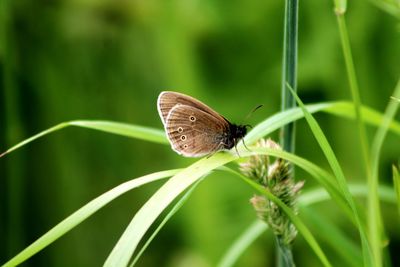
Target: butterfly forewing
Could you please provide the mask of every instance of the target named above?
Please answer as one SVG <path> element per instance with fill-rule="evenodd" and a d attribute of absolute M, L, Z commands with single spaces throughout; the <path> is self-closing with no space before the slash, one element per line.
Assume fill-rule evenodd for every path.
<path fill-rule="evenodd" d="M 198 157 L 211 154 L 223 148 L 227 131 L 229 131 L 229 123 L 225 120 L 218 119 L 209 113 L 197 108 L 198 107 L 181 104 L 180 105 L 176 105 L 169 111 L 165 121 L 165 128 L 172 147 L 178 153 L 188 157 Z"/>
<path fill-rule="evenodd" d="M 225 121 L 227 120 L 215 111 L 200 101 L 195 99 L 194 98 L 180 93 L 168 91 L 164 91 L 159 95 L 157 103 L 158 111 L 163 123 L 165 124 L 168 115 L 172 108 L 178 105 L 184 105 L 194 107 L 214 117 L 219 120 L 223 120 Z"/>

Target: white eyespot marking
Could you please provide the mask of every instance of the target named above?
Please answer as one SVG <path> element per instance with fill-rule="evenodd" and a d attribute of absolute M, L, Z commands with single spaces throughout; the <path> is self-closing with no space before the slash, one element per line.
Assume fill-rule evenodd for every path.
<path fill-rule="evenodd" d="M 189 117 L 190 121 L 192 122 L 196 121 L 196 117 L 192 115 L 190 116 Z"/>
<path fill-rule="evenodd" d="M 177 131 L 180 133 L 182 133 L 183 132 L 183 128 L 182 127 L 178 127 Z"/>
<path fill-rule="evenodd" d="M 186 140 L 186 135 L 183 135 L 180 137 L 182 141 Z"/>
<path fill-rule="evenodd" d="M 183 145 L 183 149 L 185 149 L 189 147 L 187 146 L 189 145 L 185 144 Z"/>

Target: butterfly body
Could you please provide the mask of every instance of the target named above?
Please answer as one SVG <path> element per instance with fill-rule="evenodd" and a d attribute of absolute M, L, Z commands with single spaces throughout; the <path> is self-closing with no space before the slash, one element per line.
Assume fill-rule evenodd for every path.
<path fill-rule="evenodd" d="M 160 93 L 157 103 L 159 114 L 164 125 L 168 139 L 173 150 L 182 155 L 188 157 L 199 157 L 212 154 L 221 150 L 230 149 L 236 145 L 240 139 L 244 137 L 247 131 L 246 126 L 237 125 L 233 124 L 209 107 L 201 102 L 189 96 L 180 93 L 167 91 Z"/>

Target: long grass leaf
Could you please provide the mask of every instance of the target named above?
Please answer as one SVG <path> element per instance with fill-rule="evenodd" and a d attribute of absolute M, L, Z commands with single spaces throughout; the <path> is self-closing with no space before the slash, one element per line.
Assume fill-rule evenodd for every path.
<path fill-rule="evenodd" d="M 24 140 L 5 151 L 0 156 L 1 157 L 31 142 L 39 138 L 59 130 L 63 129 L 67 127 L 74 126 L 92 129 L 106 132 L 139 139 L 157 143 L 167 144 L 168 142 L 165 136 L 164 131 L 148 127 L 116 122 L 95 120 L 91 121 L 87 120 L 78 120 L 76 121 L 71 121 L 60 123 L 33 136 Z"/>
<path fill-rule="evenodd" d="M 104 266 L 127 266 L 132 255 L 136 249 L 139 242 L 152 224 L 165 208 L 179 195 L 191 185 L 199 179 L 214 169 L 227 163 L 235 159 L 234 154 L 224 153 L 218 153 L 209 158 L 204 158 L 187 167 L 167 181 L 142 207 L 135 215 L 106 260 Z"/>
<path fill-rule="evenodd" d="M 185 203 L 193 192 L 194 190 L 201 181 L 202 180 L 199 180 L 191 186 L 188 190 L 178 201 L 168 213 L 164 218 L 157 228 L 154 230 L 152 234 L 147 240 L 133 260 L 129 266 L 132 267 L 137 263 L 141 256 L 150 244 L 152 240 L 153 240 L 163 227 Z"/>
<path fill-rule="evenodd" d="M 155 220 L 166 207 L 180 194 L 193 183 L 211 171 L 231 161 L 235 160 L 238 156 L 234 153 L 217 153 L 211 157 L 201 159 L 174 176 L 157 191 L 135 215 L 116 245 L 105 262 L 105 266 L 126 266 L 136 249 L 138 244 L 146 232 Z M 255 153 L 262 153 L 286 159 L 304 168 L 319 179 L 328 189 L 338 203 L 345 203 L 340 198 L 337 192 L 335 193 L 336 188 L 332 183 L 332 178 L 329 177 L 330 175 L 311 163 L 292 154 L 286 152 L 268 149 L 259 150 L 253 149 L 253 153 L 246 150 L 238 151 L 242 157 L 250 156 Z"/>
<path fill-rule="evenodd" d="M 367 238 L 366 232 L 362 223 L 354 201 L 352 197 L 347 184 L 346 179 L 338 161 L 330 145 L 314 117 L 309 113 L 301 100 L 289 85 L 288 87 L 292 92 L 296 99 L 300 107 L 303 111 L 305 117 L 313 134 L 326 157 L 334 173 L 341 191 L 346 200 L 353 212 L 356 220 L 357 226 L 360 236 L 363 249 L 364 264 L 368 266 L 372 266 L 373 258 L 371 252 L 371 248 Z"/>
<path fill-rule="evenodd" d="M 362 262 L 363 260 L 361 251 L 358 245 L 354 241 L 350 239 L 348 234 L 341 230 L 335 222 L 332 222 L 317 213 L 312 208 L 301 205 L 302 206 L 300 210 L 301 214 L 306 218 L 309 223 L 309 227 L 314 230 L 313 231 L 316 236 L 330 246 L 334 250 L 336 251 L 340 258 L 342 258 L 346 264 L 344 266 L 350 266 L 357 267 L 362 266 Z"/>
<path fill-rule="evenodd" d="M 220 261 L 217 265 L 219 267 L 229 267 L 234 265 L 246 249 L 264 232 L 268 229 L 268 225 L 264 222 L 260 220 L 256 220 L 234 241 L 223 256 Z"/>
<path fill-rule="evenodd" d="M 163 131 L 158 129 L 116 122 L 107 121 L 85 120 L 75 121 L 63 122 L 41 132 L 18 143 L 7 150 L 0 155 L 1 157 L 39 138 L 59 130 L 72 126 L 87 128 L 125 136 L 128 137 L 141 139 L 147 141 L 163 144 L 169 144 Z M 300 108 L 295 108 L 287 111 L 275 114 L 259 124 L 251 131 L 246 135 L 245 142 L 250 144 L 278 129 L 284 125 L 304 117 Z M 312 113 L 322 111 L 346 118 L 355 118 L 353 103 L 342 101 L 336 102 L 330 102 L 307 105 L 307 109 Z M 362 107 L 364 121 L 370 125 L 379 126 L 382 116 L 379 112 L 367 107 Z M 390 125 L 390 130 L 400 136 L 400 123 L 394 120 Z"/>
<path fill-rule="evenodd" d="M 119 196 L 135 188 L 148 183 L 174 175 L 180 170 L 171 170 L 167 171 L 162 171 L 137 178 L 124 183 L 103 194 L 91 201 L 55 226 L 45 234 L 14 257 L 4 264 L 4 266 L 15 266 L 20 264 L 47 246 L 78 225 L 97 211 L 104 206 Z"/>
<path fill-rule="evenodd" d="M 259 220 L 256 220 L 247 228 L 243 232 L 231 245 L 222 256 L 218 266 L 228 267 L 233 266 L 244 252 L 268 227 L 265 223 Z M 305 207 L 332 199 L 331 198 L 324 188 L 316 188 L 304 192 L 300 195 L 298 200 L 301 211 Z M 380 185 L 379 190 L 380 199 L 384 202 L 391 204 L 396 204 L 396 195 L 392 187 Z M 364 184 L 350 184 L 349 187 L 352 195 L 359 197 L 368 197 L 368 187 Z M 399 214 L 400 212 L 400 186 L 397 191 L 398 195 L 398 200 Z M 331 246 L 334 250 L 340 249 L 340 247 L 336 243 Z M 397 171 L 397 183 L 400 183 L 400 178 Z M 223 170 L 228 170 L 224 168 Z M 348 255 L 345 255 L 346 258 Z"/>
<path fill-rule="evenodd" d="M 382 147 L 390 124 L 396 113 L 400 103 L 394 100 L 388 102 L 389 103 L 384 114 L 382 122 L 376 133 L 376 134 L 373 140 L 371 151 L 371 179 L 369 185 L 368 211 L 368 221 L 371 244 L 375 257 L 375 265 L 382 265 L 381 261 L 382 255 L 383 241 L 382 234 L 384 231 L 384 227 L 382 222 L 382 218 L 378 192 L 379 182 L 379 160 Z M 400 81 L 399 81 L 394 91 L 393 96 L 396 97 L 400 97 Z"/>
<path fill-rule="evenodd" d="M 286 205 L 278 198 L 270 192 L 258 184 L 246 177 L 238 173 L 236 174 L 242 178 L 245 182 L 249 184 L 260 193 L 267 197 L 270 200 L 277 204 L 289 218 L 299 232 L 307 242 L 319 259 L 324 266 L 331 266 L 329 261 L 320 247 L 318 243 L 314 237 L 311 232 L 298 216 Z"/>
<path fill-rule="evenodd" d="M 336 104 L 320 110 L 323 112 L 329 113 L 337 116 L 351 119 L 355 119 L 355 115 L 354 106 L 351 102 L 344 101 L 334 102 Z M 383 119 L 383 114 L 369 107 L 363 105 L 361 112 L 363 115 L 364 122 L 372 126 L 379 126 Z M 400 123 L 393 120 L 389 125 L 390 131 L 400 136 Z M 306 105 L 308 111 L 309 109 L 309 105 Z"/>
<path fill-rule="evenodd" d="M 303 193 L 299 196 L 299 202 L 301 205 L 308 206 L 313 204 L 318 203 L 332 199 L 326 191 L 322 188 L 316 188 L 310 190 Z M 395 191 L 390 186 L 380 185 L 378 191 L 380 200 L 392 204 L 396 204 L 396 198 Z M 364 197 L 364 198 L 368 197 L 368 190 L 367 185 L 363 184 L 349 184 L 349 188 L 352 195 L 356 197 Z"/>
<path fill-rule="evenodd" d="M 398 169 L 393 165 L 393 169 L 392 167 L 393 172 L 393 176 L 394 188 L 396 193 L 397 205 L 399 213 L 400 216 L 400 177 Z"/>

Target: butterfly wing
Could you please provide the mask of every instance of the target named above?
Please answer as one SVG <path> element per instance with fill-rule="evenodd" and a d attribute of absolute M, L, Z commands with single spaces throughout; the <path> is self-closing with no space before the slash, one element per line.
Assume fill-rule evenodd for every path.
<path fill-rule="evenodd" d="M 176 105 L 170 110 L 166 119 L 165 128 L 167 135 L 172 147 L 177 153 L 187 157 L 199 157 L 210 154 L 224 148 L 224 144 L 229 130 L 229 125 L 227 121 L 216 118 L 210 114 L 193 106 L 183 105 Z"/>
<path fill-rule="evenodd" d="M 200 101 L 190 96 L 175 92 L 169 91 L 165 91 L 160 93 L 157 102 L 158 112 L 164 125 L 166 123 L 167 117 L 172 108 L 176 105 L 185 105 L 194 107 L 209 114 L 217 119 L 222 120 L 226 120 L 225 118 L 209 107 Z"/>

